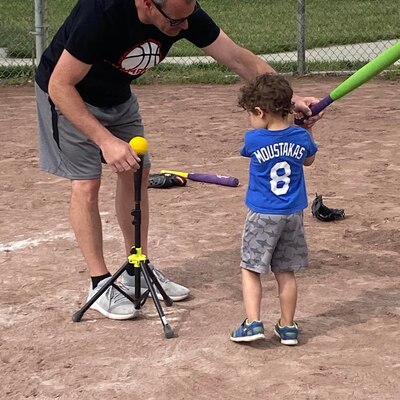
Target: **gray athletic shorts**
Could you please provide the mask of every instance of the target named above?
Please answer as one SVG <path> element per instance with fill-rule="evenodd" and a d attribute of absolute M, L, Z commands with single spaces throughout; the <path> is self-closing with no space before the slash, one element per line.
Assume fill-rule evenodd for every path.
<path fill-rule="evenodd" d="M 101 176 L 102 166 L 102 159 L 99 147 L 76 129 L 53 104 L 48 95 L 37 84 L 35 85 L 38 117 L 39 143 L 40 168 L 44 171 L 70 179 L 82 180 L 87 179 L 96 179 Z M 143 136 L 144 130 L 136 97 L 132 94 L 131 98 L 123 104 L 112 107 L 96 107 L 86 104 L 89 110 L 113 135 L 127 142 L 134 136 Z M 143 158 L 143 167 L 150 167 L 150 157 L 146 153 Z"/>
<path fill-rule="evenodd" d="M 261 214 L 249 210 L 246 219 L 243 234 L 241 256 L 241 267 L 258 273 L 268 273 L 270 266 L 272 272 L 294 272 L 308 266 L 308 253 L 303 223 L 303 213 L 299 212 L 287 215 Z"/>

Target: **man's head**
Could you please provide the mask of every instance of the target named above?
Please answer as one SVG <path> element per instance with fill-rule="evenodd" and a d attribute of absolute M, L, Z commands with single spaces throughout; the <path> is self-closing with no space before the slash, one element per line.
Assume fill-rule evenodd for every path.
<path fill-rule="evenodd" d="M 135 1 L 138 12 L 139 18 L 144 24 L 153 24 L 162 32 L 169 36 L 177 36 L 182 29 L 188 29 L 188 23 L 187 18 L 193 14 L 198 8 L 198 3 L 194 0 L 137 0 Z"/>

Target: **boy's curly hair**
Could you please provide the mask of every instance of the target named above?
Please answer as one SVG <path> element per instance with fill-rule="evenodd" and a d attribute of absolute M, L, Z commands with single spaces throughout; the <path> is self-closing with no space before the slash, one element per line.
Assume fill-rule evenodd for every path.
<path fill-rule="evenodd" d="M 284 117 L 293 112 L 294 104 L 292 101 L 293 91 L 288 81 L 283 76 L 274 74 L 267 73 L 257 77 L 256 79 L 248 83 L 241 88 L 238 103 L 241 107 L 248 111 L 254 111 L 256 107 L 258 107 L 265 112 L 280 115 Z"/>

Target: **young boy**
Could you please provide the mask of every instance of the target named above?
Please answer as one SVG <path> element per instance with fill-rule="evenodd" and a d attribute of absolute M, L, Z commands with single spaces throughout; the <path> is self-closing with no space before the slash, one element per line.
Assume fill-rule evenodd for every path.
<path fill-rule="evenodd" d="M 301 127 L 289 125 L 289 115 L 293 110 L 292 96 L 293 92 L 287 80 L 279 75 L 263 74 L 242 88 L 239 98 L 239 105 L 248 112 L 252 129 L 245 134 L 244 144 L 241 150 L 241 156 L 250 157 L 249 180 L 245 203 L 249 208 L 244 227 L 241 254 L 242 290 L 247 319 L 231 333 L 230 340 L 237 342 L 247 342 L 264 338 L 264 326 L 260 319 L 262 292 L 260 273 L 267 273 L 270 266 L 278 284 L 281 315 L 274 328 L 275 333 L 284 345 L 296 345 L 298 341 L 298 327 L 294 319 L 297 297 L 297 289 L 295 272 L 308 265 L 308 257 L 303 222 L 303 210 L 308 206 L 303 166 L 310 166 L 313 162 L 318 148 L 309 132 Z"/>

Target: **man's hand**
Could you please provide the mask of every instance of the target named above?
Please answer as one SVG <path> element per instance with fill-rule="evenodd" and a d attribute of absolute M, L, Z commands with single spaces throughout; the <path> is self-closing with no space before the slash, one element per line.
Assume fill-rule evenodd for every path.
<path fill-rule="evenodd" d="M 295 103 L 295 119 L 303 118 L 305 116 L 311 116 L 311 111 L 309 107 L 319 102 L 320 99 L 313 97 L 301 97 L 294 94 L 293 99 Z M 324 111 L 314 116 L 305 119 L 303 125 L 306 128 L 311 128 L 317 121 L 323 117 Z"/>
<path fill-rule="evenodd" d="M 110 135 L 104 143 L 100 147 L 104 158 L 107 163 L 114 172 L 121 172 L 128 171 L 132 169 L 136 170 L 140 168 L 139 167 L 140 158 L 134 151 L 129 144 L 115 137 Z"/>

